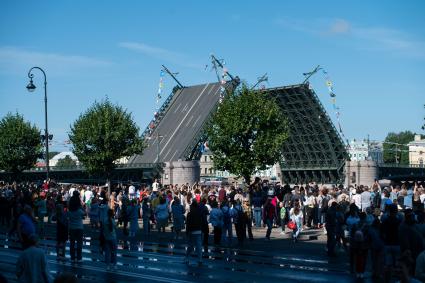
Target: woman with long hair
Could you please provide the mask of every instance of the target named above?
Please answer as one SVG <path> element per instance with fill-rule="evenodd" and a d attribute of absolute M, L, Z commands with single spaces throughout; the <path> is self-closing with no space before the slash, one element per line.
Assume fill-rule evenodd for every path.
<path fill-rule="evenodd" d="M 71 261 L 73 262 L 77 261 L 78 262 L 82 262 L 82 250 L 83 228 L 83 218 L 85 214 L 82 208 L 80 197 L 78 191 L 74 191 L 72 196 L 69 202 L 69 210 L 68 214 L 69 228 L 70 247 Z M 77 247 L 75 248 L 75 243 Z"/>
<path fill-rule="evenodd" d="M 185 210 L 183 206 L 180 202 L 180 199 L 176 196 L 171 206 L 172 215 L 173 219 L 173 227 L 175 234 L 175 238 L 179 240 L 181 230 L 183 229 L 184 225 L 184 216 Z"/>
<path fill-rule="evenodd" d="M 157 223 L 158 232 L 162 232 L 165 233 L 165 227 L 166 227 L 168 223 L 168 219 L 169 215 L 168 209 L 165 197 L 161 196 L 159 200 L 159 205 L 156 206 L 155 212 Z"/>
<path fill-rule="evenodd" d="M 66 242 L 68 239 L 68 224 L 67 213 L 66 209 L 63 204 L 60 196 L 60 201 L 57 201 L 56 206 L 56 244 L 57 260 L 61 261 L 65 261 L 65 250 Z"/>
<path fill-rule="evenodd" d="M 297 242 L 298 240 L 299 233 L 301 232 L 303 223 L 303 215 L 299 205 L 295 205 L 290 211 L 290 216 L 291 220 L 295 223 L 295 227 L 293 230 L 293 232 L 292 237 L 294 242 Z"/>
<path fill-rule="evenodd" d="M 197 201 L 193 200 L 190 206 L 190 210 L 187 216 L 187 225 L 186 230 L 188 241 L 188 247 L 186 251 L 186 256 L 185 261 L 187 265 L 189 262 L 189 257 L 192 252 L 193 248 L 196 247 L 198 259 L 198 265 L 202 265 L 202 238 L 201 240 L 202 232 L 201 230 L 202 226 L 202 217 Z"/>

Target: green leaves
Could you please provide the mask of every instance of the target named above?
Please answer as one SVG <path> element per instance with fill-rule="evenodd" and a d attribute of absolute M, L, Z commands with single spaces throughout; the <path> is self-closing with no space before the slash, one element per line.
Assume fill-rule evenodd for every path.
<path fill-rule="evenodd" d="M 142 138 L 138 135 L 139 129 L 132 119 L 131 114 L 128 113 L 119 106 L 111 104 L 108 100 L 100 102 L 96 102 L 83 114 L 77 119 L 71 127 L 71 131 L 69 137 L 74 146 L 74 153 L 89 172 L 94 173 L 108 173 L 115 168 L 114 161 L 122 157 L 129 156 L 136 154 L 141 154 L 144 148 L 144 144 Z"/>
<path fill-rule="evenodd" d="M 63 158 L 58 160 L 58 161 L 55 167 L 58 168 L 71 168 L 76 166 L 77 165 L 75 160 L 74 160 L 68 155 L 67 155 Z"/>
<path fill-rule="evenodd" d="M 396 133 L 390 132 L 385 139 L 383 146 L 383 155 L 384 163 L 392 163 L 409 164 L 409 148 L 406 144 L 414 140 L 414 136 L 415 134 L 410 131 L 403 131 L 405 132 Z"/>
<path fill-rule="evenodd" d="M 244 177 L 248 183 L 251 175 L 258 169 L 263 169 L 268 165 L 272 165 L 281 160 L 283 147 L 282 146 L 288 136 L 288 131 L 287 120 L 283 115 L 278 105 L 263 92 L 255 90 L 249 90 L 244 84 L 243 86 L 227 96 L 220 105 L 217 111 L 213 116 L 211 124 L 207 131 L 209 146 L 213 153 L 214 165 L 218 170 L 227 170 L 232 173 Z"/>
<path fill-rule="evenodd" d="M 24 170 L 32 168 L 35 164 L 38 158 L 42 158 L 42 148 L 40 136 L 40 131 L 36 126 L 32 125 L 28 122 L 25 122 L 23 116 L 17 113 L 15 114 L 8 113 L 0 122 L 0 170 L 4 170 L 8 172 L 17 173 L 21 172 Z"/>

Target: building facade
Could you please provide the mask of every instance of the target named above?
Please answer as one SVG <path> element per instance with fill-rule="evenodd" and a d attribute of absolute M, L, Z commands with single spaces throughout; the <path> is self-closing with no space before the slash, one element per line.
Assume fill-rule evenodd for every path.
<path fill-rule="evenodd" d="M 201 173 L 200 171 L 201 178 L 210 177 L 231 178 L 235 178 L 235 176 L 227 171 L 222 171 L 214 169 L 213 155 L 211 151 L 207 149 L 202 155 L 200 159 L 200 163 Z M 266 170 L 259 170 L 253 177 L 257 176 L 263 179 L 280 180 L 281 178 L 281 169 L 279 163 L 272 166 L 268 166 Z"/>
<path fill-rule="evenodd" d="M 425 139 L 421 139 L 421 135 L 415 135 L 414 139 L 415 140 L 409 143 L 408 142 L 409 150 L 409 164 L 414 166 L 418 165 L 419 166 L 424 167 L 425 159 Z"/>
<path fill-rule="evenodd" d="M 213 167 L 214 164 L 213 163 L 212 157 L 213 155 L 211 151 L 210 150 L 206 150 L 202 155 L 200 159 L 200 169 L 201 169 L 200 173 L 201 177 L 210 176 L 216 176 L 216 172 Z"/>
<path fill-rule="evenodd" d="M 379 164 L 379 163 L 383 163 L 383 148 L 382 143 L 376 142 L 372 142 L 364 139 L 359 141 L 353 139 L 348 145 L 347 147 L 351 162 L 352 161 L 361 161 L 370 160 L 374 161 Z"/>

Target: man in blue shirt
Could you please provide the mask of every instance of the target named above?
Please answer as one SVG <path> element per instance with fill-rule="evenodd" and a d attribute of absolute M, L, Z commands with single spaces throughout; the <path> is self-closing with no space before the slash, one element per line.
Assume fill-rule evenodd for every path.
<path fill-rule="evenodd" d="M 29 239 L 31 235 L 35 235 L 36 233 L 35 223 L 35 219 L 33 215 L 33 211 L 31 207 L 29 205 L 25 205 L 24 210 L 24 212 L 19 216 L 18 221 L 18 233 L 23 249 L 25 249 L 29 247 L 30 246 Z"/>

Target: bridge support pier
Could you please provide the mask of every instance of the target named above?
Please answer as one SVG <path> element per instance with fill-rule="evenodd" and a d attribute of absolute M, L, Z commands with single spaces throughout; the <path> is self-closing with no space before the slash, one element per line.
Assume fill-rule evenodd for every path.
<path fill-rule="evenodd" d="M 200 165 L 199 161 L 184 161 L 180 160 L 176 161 L 165 162 L 164 173 L 162 177 L 162 183 L 165 185 L 175 184 L 182 185 L 187 183 L 192 185 L 196 182 L 199 182 L 200 178 Z"/>
<path fill-rule="evenodd" d="M 347 161 L 345 167 L 346 176 L 345 181 L 346 186 L 364 185 L 371 186 L 378 177 L 378 167 L 376 161 L 365 160 L 363 161 Z"/>

